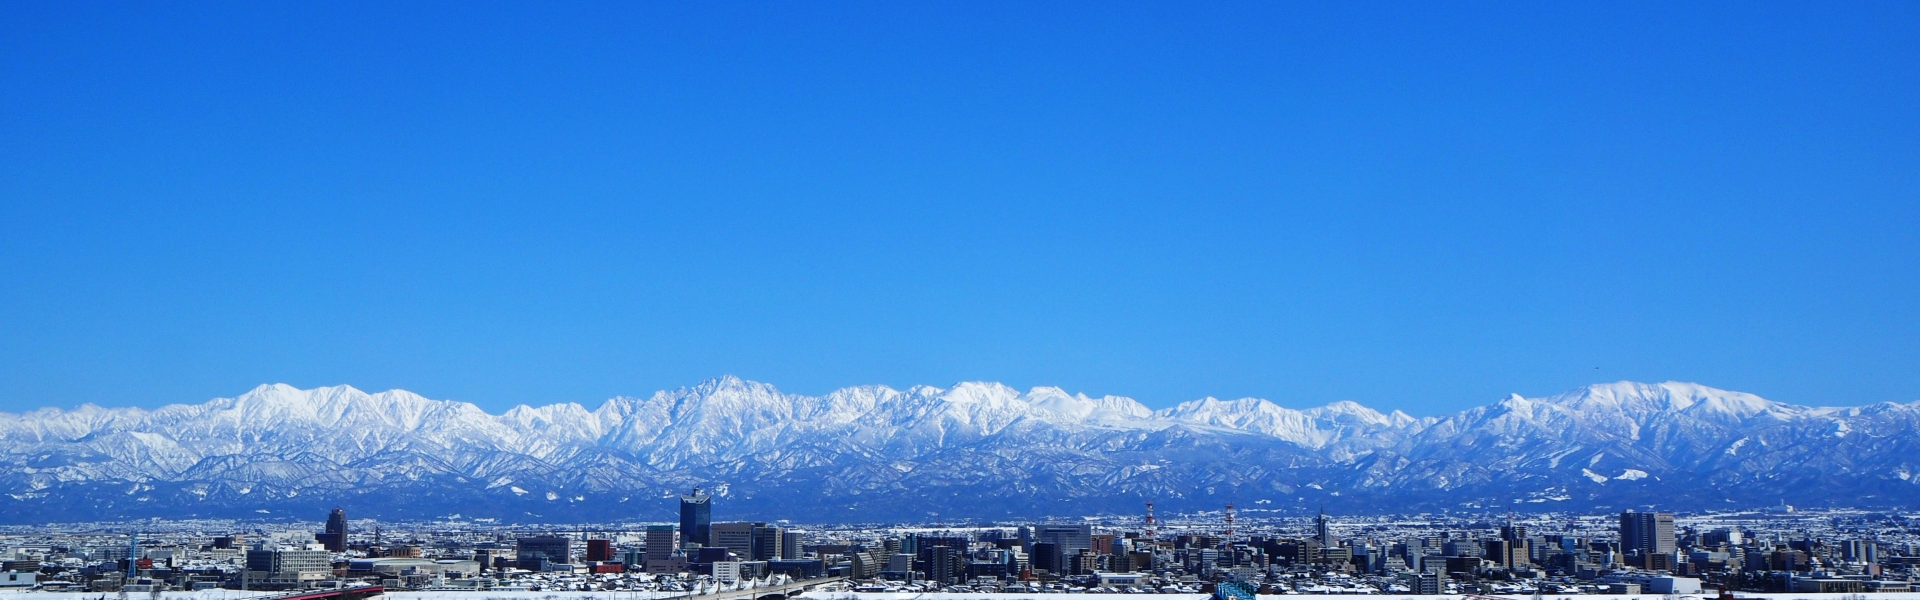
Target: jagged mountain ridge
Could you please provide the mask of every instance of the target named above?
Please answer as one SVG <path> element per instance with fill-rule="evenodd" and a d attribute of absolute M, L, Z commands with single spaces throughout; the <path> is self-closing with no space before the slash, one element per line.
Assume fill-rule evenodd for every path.
<path fill-rule="evenodd" d="M 1721 507 L 1777 503 L 1910 504 L 1920 499 L 1920 402 L 1847 408 L 1803 407 L 1688 383 L 1605 383 L 1546 398 L 1513 398 L 1440 418 L 1381 412 L 1348 401 L 1297 411 L 1260 399 L 1201 399 L 1156 412 L 1123 396 L 1094 398 L 1044 386 L 1024 392 L 996 383 L 961 383 L 950 388 L 859 386 L 816 396 L 784 394 L 770 385 L 727 377 L 645 398 L 617 397 L 592 410 L 575 403 L 516 408 L 494 416 L 468 403 L 428 399 L 402 390 L 370 394 L 345 386 L 304 389 L 268 384 L 236 397 L 155 409 L 82 407 L 0 415 L 0 511 L 20 522 L 161 516 L 270 515 L 343 504 L 375 516 L 418 517 L 458 514 L 527 521 L 666 518 L 674 491 L 705 485 L 741 514 L 832 520 L 1130 512 L 1148 498 L 1170 509 L 1209 509 L 1228 501 L 1272 509 L 1326 502 L 1353 510 L 1592 507 L 1642 505 Z"/>

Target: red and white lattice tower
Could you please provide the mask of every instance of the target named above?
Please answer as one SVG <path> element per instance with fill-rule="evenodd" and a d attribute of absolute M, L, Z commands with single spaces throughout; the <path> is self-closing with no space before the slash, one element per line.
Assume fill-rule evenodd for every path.
<path fill-rule="evenodd" d="M 1232 503 L 1228 503 L 1225 507 L 1224 514 L 1224 520 L 1226 528 L 1224 534 L 1226 541 L 1231 542 L 1235 536 L 1234 525 L 1236 511 L 1235 507 Z"/>
<path fill-rule="evenodd" d="M 1156 538 L 1157 521 L 1154 512 L 1154 503 L 1149 500 L 1146 504 L 1146 511 L 1144 519 L 1144 537 L 1150 541 Z"/>

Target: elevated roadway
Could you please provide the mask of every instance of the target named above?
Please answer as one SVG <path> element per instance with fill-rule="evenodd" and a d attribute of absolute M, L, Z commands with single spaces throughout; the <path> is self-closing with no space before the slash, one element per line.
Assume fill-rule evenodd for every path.
<path fill-rule="evenodd" d="M 846 581 L 847 577 L 834 576 L 794 581 L 786 584 L 694 595 L 690 594 L 678 596 L 665 597 L 657 600 L 787 600 L 791 597 L 827 584 Z"/>

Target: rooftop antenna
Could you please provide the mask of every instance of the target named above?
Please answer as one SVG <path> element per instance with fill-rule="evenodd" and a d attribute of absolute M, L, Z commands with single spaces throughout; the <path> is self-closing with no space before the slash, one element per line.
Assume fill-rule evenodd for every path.
<path fill-rule="evenodd" d="M 1144 522 L 1144 535 L 1148 540 L 1152 540 L 1156 537 L 1157 521 L 1154 512 L 1154 503 L 1151 501 L 1147 501 Z"/>

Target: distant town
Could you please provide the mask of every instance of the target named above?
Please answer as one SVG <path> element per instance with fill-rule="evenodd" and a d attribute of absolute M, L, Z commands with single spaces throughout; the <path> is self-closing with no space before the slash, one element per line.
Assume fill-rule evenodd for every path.
<path fill-rule="evenodd" d="M 321 590 L 352 591 L 616 591 L 652 593 L 647 597 L 706 596 L 769 600 L 806 590 L 831 592 L 1100 593 L 1210 594 L 1224 600 L 1244 600 L 1258 594 L 1554 594 L 1721 595 L 1744 593 L 1909 593 L 1920 574 L 1920 514 L 1832 509 L 1676 513 L 1635 510 L 1605 514 L 1427 514 L 1394 516 L 1284 515 L 1273 510 L 1241 511 L 1232 506 L 1204 513 L 1156 516 L 1150 503 L 1137 515 L 1005 523 L 806 525 L 800 521 L 715 521 L 717 497 L 696 490 L 678 497 L 679 522 L 533 526 L 454 518 L 428 522 L 377 523 L 336 508 L 320 523 L 297 524 L 199 520 L 0 527 L 1 586 L 17 589 L 162 596 L 172 590 Z"/>

